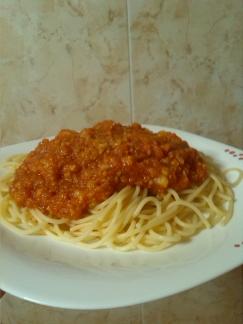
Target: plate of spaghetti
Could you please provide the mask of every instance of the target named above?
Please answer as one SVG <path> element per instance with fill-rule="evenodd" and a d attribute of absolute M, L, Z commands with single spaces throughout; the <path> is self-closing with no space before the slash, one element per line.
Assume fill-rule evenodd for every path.
<path fill-rule="evenodd" d="M 236 148 L 179 130 L 157 126 L 134 124 L 125 126 L 110 120 L 106 120 L 79 131 L 63 129 L 55 137 L 8 146 L 0 149 L 0 229 L 1 247 L 0 288 L 16 296 L 45 305 L 76 309 L 89 309 L 110 308 L 142 303 L 174 294 L 212 279 L 240 265 L 243 260 L 242 210 L 243 184 L 243 152 Z"/>

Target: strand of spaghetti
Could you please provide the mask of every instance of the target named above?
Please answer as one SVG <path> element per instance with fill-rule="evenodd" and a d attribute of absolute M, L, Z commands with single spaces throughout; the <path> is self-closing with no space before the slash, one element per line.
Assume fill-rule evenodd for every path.
<path fill-rule="evenodd" d="M 95 211 L 101 209 L 99 208 L 103 209 L 107 204 L 108 206 L 110 201 L 114 202 L 114 200 L 120 199 L 122 197 L 126 196 L 126 194 L 132 190 L 134 190 L 129 186 L 127 186 L 125 187 L 118 192 L 116 192 L 109 198 L 95 207 L 94 210 Z M 108 203 L 105 202 L 107 201 Z"/>
<path fill-rule="evenodd" d="M 27 208 L 23 208 L 23 212 L 27 215 L 28 218 L 30 223 L 34 223 L 35 222 L 39 224 L 42 224 L 43 228 L 43 229 L 49 226 L 50 226 L 46 221 L 46 220 L 35 217 L 32 212 L 34 211 L 32 210 Z"/>
<path fill-rule="evenodd" d="M 112 216 L 111 221 L 109 225 L 105 230 L 103 240 L 105 240 L 111 237 L 116 231 L 118 227 L 121 222 L 121 218 L 119 217 L 121 209 L 121 200 L 118 200 L 117 202 L 115 211 L 113 215 Z"/>
<path fill-rule="evenodd" d="M 97 219 L 97 215 L 92 213 L 92 215 L 88 216 L 85 217 L 80 219 L 81 220 L 74 220 L 70 222 L 70 232 L 75 231 L 80 229 L 84 226 L 91 223 Z"/>
<path fill-rule="evenodd" d="M 107 247 L 118 250 L 119 251 L 124 251 L 122 252 L 128 251 L 134 249 L 134 245 L 131 242 L 121 245 L 115 242 L 109 242 L 107 245 Z"/>
<path fill-rule="evenodd" d="M 51 217 L 44 215 L 43 213 L 36 209 L 33 209 L 32 211 L 32 215 L 37 219 L 45 221 L 46 223 L 55 224 L 63 224 L 67 222 L 67 219 L 63 218 L 59 219 L 55 219 Z"/>
<path fill-rule="evenodd" d="M 5 219 L 2 219 L 2 222 L 4 222 L 5 226 L 8 227 L 8 228 L 18 232 L 18 233 L 26 235 L 37 234 L 41 230 L 41 226 L 39 225 L 29 227 L 31 228 L 26 229 L 16 226 L 11 223 L 5 221 Z"/>
<path fill-rule="evenodd" d="M 164 223 L 173 217 L 173 215 L 175 215 L 177 208 L 177 206 L 172 206 L 174 207 L 170 208 L 165 212 L 161 213 L 161 215 L 159 216 L 157 216 L 152 219 L 144 226 L 144 230 L 147 230 L 163 223 Z"/>
<path fill-rule="evenodd" d="M 226 188 L 226 192 L 229 193 L 227 194 L 233 198 L 228 202 L 228 212 L 226 216 L 223 220 L 223 225 L 226 225 L 229 221 L 230 220 L 232 215 L 233 215 L 233 211 L 234 205 L 233 206 L 234 200 L 234 196 L 233 191 L 229 186 Z"/>
<path fill-rule="evenodd" d="M 112 227 L 115 223 L 116 222 L 119 215 L 120 208 L 121 206 L 120 201 L 118 201 L 117 204 L 114 214 L 114 215 L 110 223 L 105 232 L 104 236 L 97 242 L 91 243 L 90 246 L 94 247 L 98 247 L 103 245 L 113 234 L 116 230 L 116 229 L 115 225 L 112 229 Z"/>
<path fill-rule="evenodd" d="M 210 177 L 211 178 L 214 180 L 218 187 L 220 192 L 221 192 L 225 191 L 223 189 L 222 179 L 220 182 L 216 174 L 212 174 L 211 172 Z"/>
<path fill-rule="evenodd" d="M 142 230 L 140 233 L 131 237 L 131 243 L 132 243 L 134 248 L 136 248 L 136 247 L 141 240 L 145 234 Z"/>
<path fill-rule="evenodd" d="M 100 233 L 102 230 L 102 228 L 105 228 L 105 224 L 109 223 L 109 221 L 104 222 L 104 217 L 101 217 L 100 218 L 100 213 L 96 215 L 94 215 L 92 216 L 92 220 L 89 220 L 89 222 L 81 224 L 81 226 L 76 226 L 72 228 L 71 234 L 75 236 L 79 236 L 81 238 L 79 239 L 85 238 L 86 235 L 90 235 L 94 232 L 92 231 L 97 231 L 97 227 L 98 228 Z M 106 217 L 108 215 L 103 215 Z M 103 218 L 103 220 L 101 219 Z M 107 213 L 107 210 L 106 211 Z"/>
<path fill-rule="evenodd" d="M 21 212 L 21 210 L 19 210 L 14 202 L 10 201 L 9 205 L 8 206 L 8 210 L 9 214 L 13 216 L 13 215 L 17 215 L 17 216 L 20 221 L 20 225 L 18 226 L 20 226 L 26 229 L 26 228 L 30 226 L 29 225 L 26 219 L 26 214 Z"/>
<path fill-rule="evenodd" d="M 181 236 L 177 235 L 169 236 L 156 233 L 153 229 L 149 230 L 149 232 L 150 236 L 161 242 L 161 241 L 166 242 L 176 242 L 180 240 L 181 238 Z"/>
<path fill-rule="evenodd" d="M 59 236 L 56 230 L 55 229 L 54 224 L 50 224 L 46 223 L 45 224 L 43 227 L 44 234 L 45 233 L 50 232 L 54 235 L 57 236 Z M 61 234 L 60 232 L 59 234 Z"/>
<path fill-rule="evenodd" d="M 214 181 L 213 186 L 209 194 L 209 198 L 212 199 L 213 199 L 213 198 L 217 191 L 218 187 L 217 183 L 215 182 Z"/>
<path fill-rule="evenodd" d="M 169 222 L 165 222 L 164 224 L 166 232 L 166 234 L 167 236 L 172 235 L 172 228 L 170 223 Z"/>
<path fill-rule="evenodd" d="M 180 219 L 176 216 L 175 219 L 175 223 L 179 225 L 184 228 L 193 229 L 195 228 L 195 224 L 194 222 L 188 223 L 185 222 Z"/>
<path fill-rule="evenodd" d="M 93 240 L 96 237 L 91 234 L 86 234 L 85 238 L 81 238 L 77 235 L 78 236 L 75 236 L 69 232 L 67 231 L 65 231 L 58 235 L 60 236 L 66 241 L 71 241 L 73 243 L 79 243 L 86 240 L 87 241 Z"/>
<path fill-rule="evenodd" d="M 118 193 L 115 193 L 108 198 L 93 208 L 91 212 L 92 214 L 93 212 L 96 213 L 98 211 L 103 209 L 109 205 L 110 201 L 112 201 L 117 194 Z"/>
<path fill-rule="evenodd" d="M 1 191 L 0 193 L 0 217 L 2 220 L 3 216 L 4 215 L 8 215 L 7 211 L 8 207 L 8 203 L 9 203 L 7 198 L 6 197 L 1 195 Z"/>
<path fill-rule="evenodd" d="M 146 188 L 142 190 L 141 198 L 143 199 L 143 198 L 147 197 L 148 193 L 148 188 L 147 190 Z"/>
<path fill-rule="evenodd" d="M 210 209 L 214 210 L 216 214 L 219 214 L 223 216 L 224 217 L 226 213 L 226 211 L 224 210 L 219 210 L 221 209 L 217 207 L 214 203 L 211 197 L 210 198 L 205 196 L 202 196 L 202 198 L 203 198 L 206 203 L 207 201 L 207 203 L 210 208 Z"/>
<path fill-rule="evenodd" d="M 143 199 L 142 200 L 137 207 L 134 212 L 134 215 L 135 217 L 139 215 L 139 214 L 143 208 L 147 203 L 153 203 L 156 207 L 156 214 L 158 218 L 161 214 L 161 205 L 159 201 L 156 197 L 148 196 L 150 197 L 147 197 Z"/>
<path fill-rule="evenodd" d="M 177 224 L 175 220 L 175 227 L 174 225 L 175 231 L 175 232 L 183 237 L 186 237 L 191 236 L 199 229 L 205 226 L 204 225 L 198 218 L 194 221 L 192 221 L 194 225 L 189 228 L 184 226 L 181 225 L 183 224 Z M 179 229 L 177 225 L 181 226 L 179 227 Z"/>
<path fill-rule="evenodd" d="M 132 201 L 132 202 L 124 211 L 123 227 L 126 227 L 127 225 L 131 220 L 132 219 L 136 217 L 134 212 L 140 200 L 140 198 L 138 197 L 136 198 Z"/>
<path fill-rule="evenodd" d="M 44 231 L 45 235 L 49 236 L 55 239 L 62 240 L 63 238 L 63 236 L 58 236 L 54 231 L 53 233 L 52 229 L 50 229 L 46 228 Z"/>
<path fill-rule="evenodd" d="M 151 219 L 151 213 L 149 214 L 140 213 L 139 216 L 140 219 L 147 220 Z"/>
<path fill-rule="evenodd" d="M 136 228 L 138 229 L 142 229 L 142 228 L 144 224 L 144 220 L 140 218 L 139 218 L 136 224 Z"/>
<path fill-rule="evenodd" d="M 95 227 L 93 226 L 89 226 L 88 228 L 84 229 L 82 230 L 84 231 L 77 231 L 79 232 L 75 231 L 71 232 L 72 236 L 76 237 L 75 238 L 75 241 L 81 241 L 87 237 L 94 236 L 92 237 L 97 237 L 98 233 L 99 232 L 95 231 Z"/>
<path fill-rule="evenodd" d="M 186 201 L 191 202 L 195 199 L 195 197 L 199 196 L 202 191 L 207 187 L 210 182 L 210 178 L 206 179 L 198 188 L 193 188 L 193 189 L 189 191 L 188 189 L 188 191 L 192 193 L 190 194 L 186 197 L 185 198 Z M 182 193 L 182 197 L 183 196 L 186 191 L 183 191 Z"/>
<path fill-rule="evenodd" d="M 162 241 L 164 242 L 159 241 L 153 237 L 150 236 L 152 235 L 146 234 L 141 240 L 139 243 L 143 244 L 144 246 L 151 247 L 160 245 L 161 243 L 165 244 L 164 243 L 172 244 L 175 242 L 168 242 Z"/>
<path fill-rule="evenodd" d="M 169 207 L 170 209 L 175 206 L 184 206 L 189 208 L 195 212 L 198 216 L 202 222 L 204 224 L 206 228 L 210 228 L 210 224 L 209 223 L 205 218 L 200 210 L 192 204 L 186 201 L 179 200 L 181 201 L 176 201 L 171 203 Z"/>
<path fill-rule="evenodd" d="M 117 237 L 120 240 L 124 240 L 129 237 L 131 236 L 131 234 L 134 230 L 136 226 L 136 224 L 135 220 L 132 220 L 127 230 L 127 231 L 118 234 Z"/>
<path fill-rule="evenodd" d="M 164 249 L 167 248 L 173 244 L 168 242 L 163 242 L 163 243 L 153 246 L 146 246 L 146 245 L 142 243 L 138 243 L 136 247 L 136 248 L 141 250 L 150 252 L 152 251 L 156 252 L 154 251 L 159 251 Z"/>
<path fill-rule="evenodd" d="M 162 243 L 171 244 L 175 244 L 181 241 L 182 237 L 177 234 L 172 236 L 171 237 L 169 241 L 165 240 L 159 240 L 157 237 L 153 236 L 150 234 L 143 240 L 141 240 L 141 243 L 147 246 L 157 246 L 161 244 Z M 173 240 L 173 237 L 175 237 L 175 240 Z M 177 240 L 177 237 L 181 237 L 179 238 Z"/>
<path fill-rule="evenodd" d="M 230 195 L 224 194 L 218 192 L 217 195 L 221 200 L 222 198 L 222 201 L 231 201 L 232 197 Z"/>
<path fill-rule="evenodd" d="M 177 192 L 173 189 L 169 189 L 168 191 L 174 199 L 175 201 L 180 200 L 180 198 Z"/>
<path fill-rule="evenodd" d="M 102 217 L 99 216 L 98 220 L 100 220 L 100 221 L 103 226 L 104 235 L 106 235 L 106 234 L 115 223 L 118 219 L 118 214 L 120 213 L 122 205 L 122 197 L 119 197 L 119 199 L 116 197 L 112 203 L 113 207 L 115 210 L 113 211 L 112 209 L 108 209 L 105 211 L 107 221 L 102 224 Z M 120 196 L 122 196 L 121 194 Z M 124 191 L 123 192 L 124 194 Z"/>
<path fill-rule="evenodd" d="M 109 224 L 110 216 L 113 211 L 113 209 L 117 207 L 117 202 L 119 198 L 118 194 L 117 196 L 112 197 L 114 198 L 109 202 L 111 203 L 104 208 L 105 209 L 96 214 L 99 215 L 99 218 L 97 218 L 97 222 L 101 224 L 106 222 L 104 221 L 107 221 Z M 123 194 L 124 191 L 119 193 L 120 195 Z M 96 225 L 95 223 L 94 225 Z"/>
<path fill-rule="evenodd" d="M 173 198 L 170 192 L 167 192 L 167 193 L 163 198 L 161 201 L 161 210 L 165 210 L 168 204 L 172 201 L 173 201 Z"/>
<path fill-rule="evenodd" d="M 64 233 L 60 228 L 59 224 L 54 224 L 53 229 L 56 234 L 57 232 L 57 235 L 64 235 Z"/>
<path fill-rule="evenodd" d="M 226 174 L 231 172 L 233 171 L 238 172 L 238 177 L 235 181 L 231 182 L 230 183 L 232 187 L 234 187 L 238 185 L 239 185 L 239 184 L 243 179 L 243 170 L 242 170 L 238 168 L 228 168 L 225 170 L 224 171 L 225 176 Z"/>
<path fill-rule="evenodd" d="M 182 238 L 186 238 L 190 237 L 194 234 L 195 234 L 197 230 L 203 227 L 202 223 L 199 223 L 197 228 L 196 226 L 194 229 L 187 230 L 189 229 L 186 230 L 176 229 L 176 233 L 180 235 Z"/>
<path fill-rule="evenodd" d="M 93 240 L 97 238 L 98 238 L 97 234 L 91 232 L 87 232 L 86 231 L 85 236 L 80 235 L 76 235 L 74 236 L 71 234 L 67 232 L 65 232 L 64 234 L 64 238 L 65 237 L 71 240 L 71 241 L 75 243 L 78 242 L 82 242 L 86 240 L 87 241 Z"/>
<path fill-rule="evenodd" d="M 134 191 L 132 195 L 132 200 L 139 196 L 139 194 L 141 191 L 139 186 L 136 186 Z"/>

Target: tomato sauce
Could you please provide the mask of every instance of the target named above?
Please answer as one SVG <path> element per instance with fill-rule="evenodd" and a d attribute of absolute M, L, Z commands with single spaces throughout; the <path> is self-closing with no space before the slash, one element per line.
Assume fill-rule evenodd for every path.
<path fill-rule="evenodd" d="M 16 171 L 15 176 L 10 188 L 10 194 L 19 206 L 40 209 L 44 214 L 59 218 L 64 217 L 72 219 L 84 217 L 88 210 L 104 200 L 127 185 L 147 188 L 152 195 L 161 196 L 170 188 L 180 191 L 200 184 L 207 178 L 208 173 L 206 164 L 198 152 L 175 134 L 163 131 L 154 133 L 136 124 L 126 126 L 110 121 L 103 121 L 91 128 L 87 128 L 79 132 L 67 129 L 61 130 L 57 136 L 51 140 L 45 139 L 31 152 L 27 156 L 24 161 Z"/>

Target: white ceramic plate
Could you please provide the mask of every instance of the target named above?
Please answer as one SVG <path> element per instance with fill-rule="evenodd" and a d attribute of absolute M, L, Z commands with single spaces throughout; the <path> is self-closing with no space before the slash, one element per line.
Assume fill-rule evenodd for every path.
<path fill-rule="evenodd" d="M 46 237 L 24 237 L 7 230 L 1 226 L 0 285 L 3 290 L 21 298 L 42 304 L 59 307 L 77 309 L 94 309 L 120 307 L 149 301 L 171 295 L 203 283 L 216 277 L 242 264 L 243 254 L 243 182 L 235 190 L 236 199 L 233 218 L 228 225 L 224 227 L 218 226 L 212 229 L 203 231 L 189 242 L 178 245 L 161 252 L 147 253 L 139 251 L 131 252 L 119 252 L 107 250 L 85 250 L 73 245 L 53 240 Z M 177 130 L 164 128 L 163 129 L 173 131 L 189 142 L 189 144 L 215 159 L 223 168 L 236 167 L 243 168 L 243 151 L 202 137 Z M 0 150 L 0 161 L 10 155 L 22 152 L 26 152 L 35 147 L 38 141 L 34 141 L 5 147 Z M 162 127 L 148 126 L 152 131 L 160 131 Z"/>

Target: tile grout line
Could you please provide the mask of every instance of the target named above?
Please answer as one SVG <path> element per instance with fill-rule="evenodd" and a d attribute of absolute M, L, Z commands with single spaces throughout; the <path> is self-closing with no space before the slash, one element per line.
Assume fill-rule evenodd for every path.
<path fill-rule="evenodd" d="M 144 311 L 144 303 L 140 305 L 140 309 L 141 319 L 141 324 L 145 324 Z"/>
<path fill-rule="evenodd" d="M 133 83 L 133 73 L 132 54 L 131 33 L 130 22 L 131 22 L 130 15 L 129 4 L 129 0 L 126 0 L 127 14 L 127 26 L 128 44 L 128 56 L 129 74 L 129 88 L 130 106 L 130 121 L 131 123 L 134 122 L 134 102 Z"/>

